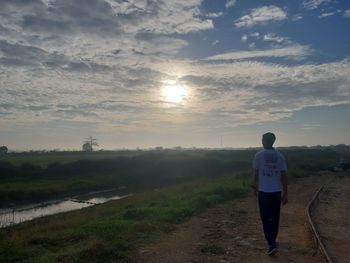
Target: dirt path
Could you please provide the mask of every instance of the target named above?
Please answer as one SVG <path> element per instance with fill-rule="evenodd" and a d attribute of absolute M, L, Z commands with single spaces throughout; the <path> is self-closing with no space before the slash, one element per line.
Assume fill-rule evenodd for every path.
<path fill-rule="evenodd" d="M 306 208 L 308 202 L 316 190 L 327 180 L 327 176 L 315 176 L 299 180 L 297 184 L 290 185 L 290 203 L 282 207 L 281 214 L 280 232 L 278 238 L 280 252 L 273 258 L 265 255 L 266 246 L 258 213 L 256 199 L 252 196 L 237 200 L 208 209 L 205 213 L 191 219 L 187 222 L 178 226 L 174 232 L 157 243 L 144 247 L 140 252 L 139 262 L 156 263 L 195 263 L 206 262 L 210 263 L 241 262 L 304 262 L 321 262 L 316 256 L 316 249 L 307 225 Z"/>
<path fill-rule="evenodd" d="M 350 262 L 350 253 L 349 255 L 350 244 L 350 176 L 346 174 L 346 177 L 335 177 L 329 185 L 328 183 L 320 194 L 318 201 L 313 212 L 313 220 L 320 234 L 320 236 L 330 256 L 334 262 Z"/>

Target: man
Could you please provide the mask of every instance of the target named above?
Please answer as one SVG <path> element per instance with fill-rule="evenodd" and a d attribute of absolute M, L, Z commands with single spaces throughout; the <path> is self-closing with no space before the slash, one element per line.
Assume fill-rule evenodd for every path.
<path fill-rule="evenodd" d="M 277 251 L 276 239 L 278 234 L 281 202 L 286 205 L 288 201 L 288 186 L 287 188 L 286 162 L 283 155 L 273 148 L 273 145 L 276 139 L 275 134 L 269 132 L 262 135 L 262 142 L 264 149 L 258 152 L 255 156 L 253 164 L 254 172 L 253 187 L 255 195 L 258 196 L 258 200 L 260 213 L 260 217 L 262 222 L 265 238 L 268 244 L 268 249 L 267 254 L 273 256 Z M 282 187 L 283 185 L 283 194 L 281 198 Z"/>

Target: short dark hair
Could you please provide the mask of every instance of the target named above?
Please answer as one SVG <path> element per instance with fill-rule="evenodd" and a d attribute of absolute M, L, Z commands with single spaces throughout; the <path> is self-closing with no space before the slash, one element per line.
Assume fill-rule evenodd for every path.
<path fill-rule="evenodd" d="M 276 137 L 273 133 L 269 132 L 264 134 L 263 135 L 263 141 L 267 143 L 270 146 L 272 146 L 274 143 L 276 139 Z"/>

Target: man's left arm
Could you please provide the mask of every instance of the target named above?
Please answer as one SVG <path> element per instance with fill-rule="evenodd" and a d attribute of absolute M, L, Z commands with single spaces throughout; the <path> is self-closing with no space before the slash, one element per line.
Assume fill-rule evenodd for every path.
<path fill-rule="evenodd" d="M 282 200 L 282 204 L 284 205 L 288 203 L 288 189 L 287 178 L 287 174 L 285 170 L 282 170 L 281 173 L 281 181 L 283 188 Z"/>

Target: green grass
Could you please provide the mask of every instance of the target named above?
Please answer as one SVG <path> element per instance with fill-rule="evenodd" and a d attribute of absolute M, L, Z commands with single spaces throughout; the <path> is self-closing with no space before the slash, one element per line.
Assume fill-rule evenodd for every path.
<path fill-rule="evenodd" d="M 0 161 L 6 161 L 18 166 L 28 163 L 35 165 L 38 165 L 45 168 L 48 165 L 52 163 L 60 163 L 65 164 L 84 159 L 85 160 L 97 160 L 109 158 L 114 158 L 122 156 L 134 156 L 142 153 L 142 151 L 102 151 L 88 152 L 74 151 L 70 152 L 69 151 L 65 152 L 35 152 L 13 153 L 9 153 L 5 155 L 0 156 Z"/>
<path fill-rule="evenodd" d="M 131 192 L 147 190 L 153 187 L 160 187 L 188 181 L 195 179 L 235 173 L 241 178 L 251 177 L 251 162 L 256 151 L 252 150 L 198 150 L 176 151 L 168 151 L 101 151 L 88 153 L 80 152 L 45 152 L 11 153 L 0 157 L 0 162 L 8 161 L 14 165 L 15 173 L 6 172 L 6 165 L 0 166 L 0 207 L 6 207 L 10 204 L 21 204 L 46 201 L 50 199 L 56 199 L 66 196 L 124 186 Z M 328 167 L 336 165 L 340 158 L 350 158 L 350 153 L 321 150 L 283 150 L 288 164 L 288 175 L 291 180 L 313 174 Z"/>
<path fill-rule="evenodd" d="M 110 202 L 81 210 L 38 219 L 5 229 L 0 229 L 0 262 L 130 262 L 135 262 L 137 250 L 145 243 L 156 240 L 163 235 L 173 230 L 174 226 L 203 211 L 213 205 L 242 196 L 247 192 L 246 182 L 233 176 L 227 176 L 212 180 L 203 180 L 171 187 L 136 195 L 125 199 Z"/>
<path fill-rule="evenodd" d="M 241 196 L 247 191 L 251 175 L 250 168 L 255 151 L 208 151 L 199 153 L 195 157 L 181 153 L 176 156 L 169 154 L 156 156 L 149 152 L 144 158 L 129 164 L 132 169 L 128 170 L 121 175 L 114 171 L 110 174 L 98 172 L 87 174 L 50 175 L 39 177 L 27 177 L 21 174 L 17 178 L 3 177 L 0 183 L 0 202 L 4 200 L 12 201 L 18 198 L 38 199 L 65 194 L 115 186 L 139 184 L 145 191 L 147 183 L 167 179 L 166 184 L 183 184 L 133 196 L 129 198 L 110 202 L 81 210 L 38 219 L 5 229 L 0 229 L 0 262 L 134 262 L 137 249 L 147 242 L 152 241 L 173 230 L 175 225 L 184 221 L 211 206 Z M 329 151 L 297 150 L 284 152 L 289 166 L 288 174 L 290 178 L 304 177 L 336 164 L 340 157 L 349 157 L 349 153 L 340 153 Z M 30 162 L 44 166 L 53 162 L 72 162 L 81 158 L 93 160 L 113 157 L 114 152 L 97 152 L 93 153 L 59 153 L 12 155 L 1 157 L 1 161 L 7 158 L 17 165 Z M 223 174 L 236 174 L 236 176 L 225 177 L 219 176 L 219 170 Z M 215 248 L 202 248 L 208 252 Z M 148 188 L 156 186 L 149 184 Z M 246 213 L 243 209 L 240 213 Z M 192 162 L 188 161 L 191 156 Z"/>
<path fill-rule="evenodd" d="M 143 191 L 151 188 L 167 186 L 208 177 L 215 177 L 227 174 L 237 173 L 250 167 L 250 159 L 253 152 L 222 151 L 188 151 L 184 152 L 176 151 L 161 152 L 153 151 L 143 152 L 131 151 L 123 152 L 99 152 L 85 153 L 79 152 L 15 153 L 0 157 L 0 207 L 7 207 L 11 204 L 22 204 L 45 201 L 49 199 L 56 199 L 66 196 L 92 191 L 123 187 L 130 192 Z"/>

